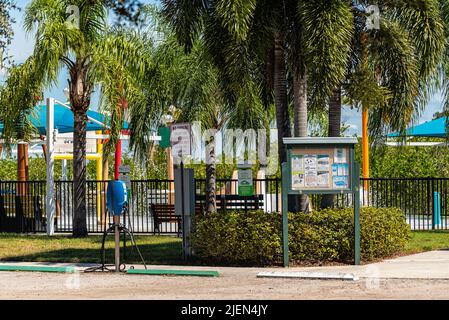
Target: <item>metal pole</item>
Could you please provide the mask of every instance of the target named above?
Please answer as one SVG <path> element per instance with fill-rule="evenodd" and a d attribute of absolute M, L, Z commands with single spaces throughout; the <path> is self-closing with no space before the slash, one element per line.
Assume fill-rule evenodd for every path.
<path fill-rule="evenodd" d="M 66 181 L 67 179 L 67 161 L 68 160 L 64 159 L 62 161 L 62 177 L 61 177 L 63 181 Z"/>
<path fill-rule="evenodd" d="M 47 234 L 50 236 L 54 234 L 54 221 L 55 213 L 56 209 L 54 196 L 55 192 L 54 183 L 54 98 L 47 98 L 46 104 L 47 110 L 46 114 L 47 118 L 46 139 L 47 150 L 46 165 L 46 200 Z"/>
<path fill-rule="evenodd" d="M 114 178 L 115 180 L 119 180 L 119 167 L 121 164 L 121 139 L 119 139 L 116 144 L 115 149 L 115 171 Z"/>
<path fill-rule="evenodd" d="M 283 263 L 284 267 L 289 267 L 289 256 L 288 233 L 288 177 L 288 167 L 287 163 L 282 163 L 282 186 L 281 190 L 282 198 L 282 230 L 283 252 Z"/>
<path fill-rule="evenodd" d="M 363 178 L 368 179 L 370 175 L 369 152 L 369 145 L 368 128 L 368 124 L 369 116 L 368 111 L 366 107 L 362 107 L 362 148 L 363 174 Z M 364 180 L 364 190 L 368 190 L 369 189 L 369 185 L 368 180 Z"/>
<path fill-rule="evenodd" d="M 184 186 L 184 166 L 182 158 L 182 154 L 181 156 L 180 168 L 181 172 L 180 174 L 181 180 L 181 200 L 182 220 L 182 232 L 183 252 L 183 259 L 186 260 L 188 255 L 187 250 L 186 232 L 185 213 L 185 207 Z"/>
<path fill-rule="evenodd" d="M 360 239 L 360 164 L 354 161 L 354 171 L 353 175 L 354 191 L 354 265 L 360 265 L 361 258 Z"/>
<path fill-rule="evenodd" d="M 115 229 L 114 227 L 115 243 L 115 272 L 120 272 L 120 232 L 119 230 L 120 216 L 114 216 L 114 221 Z"/>

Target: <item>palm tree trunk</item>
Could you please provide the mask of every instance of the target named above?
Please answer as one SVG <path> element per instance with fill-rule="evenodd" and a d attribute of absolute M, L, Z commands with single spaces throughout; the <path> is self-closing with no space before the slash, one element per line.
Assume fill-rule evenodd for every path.
<path fill-rule="evenodd" d="M 73 225 L 73 237 L 84 237 L 88 235 L 86 219 L 87 218 L 86 201 L 86 134 L 87 112 L 82 109 L 80 110 L 75 109 L 74 114 L 74 131 L 73 135 L 74 139 L 73 146 L 73 178 L 74 182 L 73 197 L 73 206 L 74 210 Z M 72 106 L 73 109 L 76 106 Z"/>
<path fill-rule="evenodd" d="M 17 144 L 17 177 L 19 182 L 17 185 L 17 194 L 23 197 L 26 193 L 26 186 L 25 181 L 27 180 L 26 171 L 26 162 L 25 158 L 27 157 L 25 145 L 24 143 L 21 143 Z"/>
<path fill-rule="evenodd" d="M 291 136 L 291 129 L 288 109 L 287 86 L 286 73 L 285 54 L 283 44 L 283 38 L 280 34 L 276 34 L 274 41 L 274 73 L 273 77 L 276 112 L 276 118 L 278 134 L 278 155 L 280 164 L 287 162 L 287 155 L 285 146 L 282 138 Z M 292 212 L 298 211 L 298 197 L 289 194 L 288 199 L 289 206 L 288 209 Z"/>
<path fill-rule="evenodd" d="M 284 163 L 287 159 L 285 146 L 283 143 L 283 138 L 291 136 L 290 120 L 288 110 L 287 87 L 286 74 L 285 55 L 282 36 L 278 34 L 274 40 L 274 88 L 276 112 L 276 118 L 278 134 L 278 153 L 280 164 Z"/>
<path fill-rule="evenodd" d="M 294 101 L 294 137 L 307 137 L 308 135 L 307 103 L 307 70 L 305 67 L 298 71 L 293 73 Z M 302 212 L 307 212 L 307 208 L 308 198 L 306 195 L 299 195 L 294 203 L 295 207 L 293 212 L 301 211 Z"/>
<path fill-rule="evenodd" d="M 329 101 L 329 110 L 328 117 L 329 121 L 328 128 L 328 137 L 340 137 L 341 131 L 341 107 L 342 109 L 341 100 L 341 87 L 338 87 L 333 93 Z M 329 208 L 334 206 L 334 195 L 323 195 L 321 203 L 321 208 Z"/>
<path fill-rule="evenodd" d="M 206 197 L 206 210 L 208 214 L 211 213 L 216 212 L 217 208 L 216 207 L 216 158 L 215 141 L 215 137 L 211 136 L 209 141 L 206 146 L 206 191 L 205 189 Z"/>

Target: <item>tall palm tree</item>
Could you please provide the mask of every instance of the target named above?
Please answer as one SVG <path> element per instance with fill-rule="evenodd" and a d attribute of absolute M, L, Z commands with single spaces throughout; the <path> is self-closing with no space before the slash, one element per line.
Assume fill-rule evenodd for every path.
<path fill-rule="evenodd" d="M 320 0 L 307 1 L 297 0 L 285 0 L 281 1 L 263 0 L 246 1 L 240 0 L 225 1 L 221 0 L 198 1 L 164 0 L 164 11 L 175 31 L 181 44 L 188 50 L 197 34 L 203 34 L 210 53 L 221 73 L 221 79 L 229 89 L 239 88 L 239 82 L 249 73 L 260 73 L 259 79 L 263 80 L 267 92 L 273 92 L 276 111 L 276 119 L 278 134 L 278 155 L 280 164 L 286 161 L 286 151 L 283 141 L 284 137 L 307 135 L 307 100 L 308 82 L 313 82 L 312 93 L 324 100 L 343 77 L 349 56 L 352 34 L 352 12 L 339 0 L 324 1 Z M 292 132 L 292 123 L 289 112 L 289 93 L 291 85 L 294 93 L 294 132 Z M 291 210 L 296 211 L 305 209 L 305 197 L 301 197 L 299 208 L 296 204 L 295 197 L 290 197 Z M 287 77 L 289 71 L 293 76 L 293 85 L 288 84 Z"/>
<path fill-rule="evenodd" d="M 369 1 L 349 1 L 354 17 L 354 34 L 351 57 L 348 61 L 348 66 L 345 81 L 336 87 L 328 101 L 329 111 L 329 136 L 340 136 L 342 95 L 353 105 L 363 110 L 363 138 L 364 156 L 368 161 L 368 112 L 370 116 L 369 123 L 371 135 L 377 135 L 387 128 L 394 130 L 405 130 L 406 126 L 422 111 L 432 79 L 442 55 L 445 45 L 444 27 L 440 15 L 438 0 L 398 1 L 391 1 L 385 0 L 378 3 L 380 10 L 380 29 L 366 28 L 366 9 L 369 5 Z M 322 205 L 329 206 L 333 204 L 332 197 L 324 197 Z M 366 176 L 368 168 L 365 166 L 364 171 Z"/>
<path fill-rule="evenodd" d="M 188 121 L 196 120 L 201 122 L 203 129 L 209 130 L 205 148 L 206 170 L 206 211 L 210 213 L 216 211 L 216 166 L 217 160 L 215 134 L 226 129 L 250 129 L 266 128 L 268 121 L 259 97 L 258 87 L 252 82 L 241 83 L 246 93 L 238 96 L 234 104 L 230 104 L 226 98 L 226 93 L 220 83 L 218 70 L 204 51 L 203 43 L 197 42 L 190 53 L 185 60 L 186 71 L 179 75 L 181 94 L 176 100 L 182 111 L 182 117 Z"/>
<path fill-rule="evenodd" d="M 86 136 L 87 111 L 90 105 L 92 92 L 96 84 L 107 85 L 113 84 L 116 90 L 106 90 L 110 95 L 107 101 L 116 101 L 115 108 L 126 93 L 127 88 L 124 82 L 115 82 L 115 76 L 142 73 L 145 67 L 145 62 L 139 52 L 141 48 L 138 44 L 137 37 L 131 37 L 119 32 L 115 32 L 108 27 L 107 20 L 107 11 L 104 1 L 100 0 L 85 1 L 79 0 L 33 0 L 26 8 L 25 12 L 24 25 L 27 32 L 35 31 L 35 46 L 33 55 L 36 62 L 38 72 L 42 74 L 46 83 L 57 81 L 57 77 L 62 67 L 66 67 L 69 75 L 68 81 L 70 98 L 70 107 L 74 114 L 74 139 L 73 154 L 74 188 L 73 206 L 74 210 L 73 227 L 73 236 L 82 237 L 87 235 L 86 210 Z M 68 11 L 72 11 L 72 15 L 67 14 Z"/>
<path fill-rule="evenodd" d="M 234 104 L 229 103 L 232 99 L 225 96 L 231 92 L 220 80 L 220 73 L 209 53 L 204 41 L 198 37 L 189 44 L 189 49 L 186 54 L 183 46 L 180 46 L 170 27 L 161 19 L 158 11 L 153 9 L 148 18 L 153 22 L 148 34 L 159 34 L 158 44 L 154 48 L 154 68 L 144 86 L 142 104 L 141 108 L 135 108 L 131 114 L 130 129 L 142 133 L 149 133 L 155 130 L 163 113 L 168 111 L 168 107 L 174 105 L 179 111 L 176 121 L 200 121 L 204 130 L 210 130 L 205 150 L 206 168 L 206 194 L 207 202 L 206 211 L 211 212 L 216 211 L 216 143 L 213 133 L 223 129 L 236 127 L 244 129 L 248 127 L 259 128 L 267 122 L 265 118 L 266 114 L 262 108 L 259 99 L 258 87 L 251 82 L 242 81 L 243 90 L 241 95 L 236 96 Z M 144 139 L 145 134 L 139 134 L 131 138 L 131 147 L 135 150 L 138 157 L 143 161 L 148 155 L 149 141 Z M 154 121 L 147 121 L 146 114 L 151 114 Z"/>
<path fill-rule="evenodd" d="M 440 81 L 438 82 L 436 87 L 443 92 L 443 114 L 448 116 L 449 112 L 449 2 L 445 0 L 439 0 L 441 15 L 445 28 L 445 37 L 447 40 L 443 57 L 439 65 L 438 72 L 438 78 Z M 449 129 L 449 123 L 446 124 L 447 129 Z"/>

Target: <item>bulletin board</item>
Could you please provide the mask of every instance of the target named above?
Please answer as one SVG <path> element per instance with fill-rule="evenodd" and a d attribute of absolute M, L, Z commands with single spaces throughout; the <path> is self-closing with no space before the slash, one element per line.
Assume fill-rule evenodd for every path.
<path fill-rule="evenodd" d="M 360 172 L 360 165 L 355 162 L 354 151 L 355 146 L 358 142 L 356 138 L 340 137 L 323 138 L 319 137 L 307 137 L 303 138 L 284 138 L 283 141 L 287 148 L 287 161 L 282 164 L 282 232 L 283 262 L 285 267 L 289 266 L 288 213 L 289 195 L 305 194 L 309 195 L 318 194 L 352 194 L 354 211 L 354 261 L 356 265 L 360 264 Z"/>
<path fill-rule="evenodd" d="M 346 147 L 333 147 L 331 148 L 296 148 L 291 150 L 289 157 L 291 168 L 291 173 L 290 182 L 292 191 L 337 190 L 351 190 L 350 148 Z"/>
<path fill-rule="evenodd" d="M 321 194 L 348 193 L 353 191 L 352 180 L 353 162 L 354 152 L 352 146 L 344 145 L 334 145 L 312 146 L 307 145 L 303 146 L 296 146 L 288 149 L 289 185 L 290 192 L 302 194 L 303 193 L 316 193 Z"/>

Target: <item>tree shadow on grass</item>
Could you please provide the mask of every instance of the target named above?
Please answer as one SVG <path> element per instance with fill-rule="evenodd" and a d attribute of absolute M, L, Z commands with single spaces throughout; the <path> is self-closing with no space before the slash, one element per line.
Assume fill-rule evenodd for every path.
<path fill-rule="evenodd" d="M 216 267 L 220 266 L 233 267 L 267 267 L 271 265 L 262 265 L 255 263 L 234 263 L 227 261 L 217 261 L 192 257 L 188 260 L 183 260 L 182 247 L 182 243 L 165 243 L 161 244 L 144 244 L 138 246 L 147 265 L 169 265 L 192 266 L 203 266 Z M 12 255 L 0 258 L 0 262 L 37 262 L 41 264 L 59 263 L 86 264 L 101 264 L 101 252 L 100 245 L 98 249 L 92 248 L 76 248 L 58 249 L 45 251 L 22 255 Z M 134 264 L 143 264 L 136 250 L 131 248 L 130 243 L 128 243 L 123 257 L 124 251 L 121 246 L 121 262 L 127 265 Z M 105 264 L 114 264 L 114 248 L 109 247 L 105 251 Z"/>
<path fill-rule="evenodd" d="M 23 255 L 14 255 L 3 257 L 0 261 L 52 262 L 67 263 L 101 263 L 101 248 L 99 245 L 98 249 L 92 248 L 83 249 L 81 248 L 72 248 L 52 250 L 39 252 Z M 165 265 L 186 264 L 183 260 L 181 243 L 171 243 L 167 244 L 149 244 L 137 245 L 144 259 L 147 264 L 158 264 Z M 136 250 L 131 247 L 131 243 L 127 242 L 126 251 L 121 247 L 122 262 L 129 264 L 143 264 Z M 109 247 L 105 251 L 105 262 L 108 264 L 114 264 L 114 248 Z"/>

